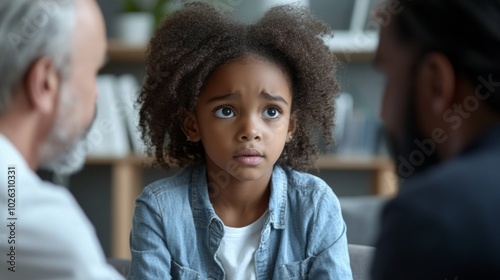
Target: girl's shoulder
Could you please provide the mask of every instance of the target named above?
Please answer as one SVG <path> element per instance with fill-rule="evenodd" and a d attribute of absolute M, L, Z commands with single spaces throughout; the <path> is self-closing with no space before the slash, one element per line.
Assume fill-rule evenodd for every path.
<path fill-rule="evenodd" d="M 322 192 L 333 193 L 332 189 L 324 180 L 317 176 L 309 173 L 298 171 L 288 167 L 277 167 L 282 171 L 286 178 L 288 191 L 301 191 L 318 192 Z"/>
<path fill-rule="evenodd" d="M 340 211 L 340 206 L 338 198 L 330 186 L 322 179 L 315 175 L 308 173 L 295 170 L 285 167 L 280 167 L 275 170 L 277 177 L 280 177 L 279 173 L 282 173 L 282 180 L 287 180 L 281 183 L 283 184 L 274 185 L 276 188 L 275 192 L 282 192 L 283 198 L 286 198 L 286 204 L 290 206 L 291 211 L 296 211 L 298 208 L 301 211 L 305 211 L 310 214 L 316 213 L 320 209 L 330 209 L 327 211 Z M 278 199 L 279 196 L 273 196 Z"/>
<path fill-rule="evenodd" d="M 188 193 L 188 186 L 190 185 L 195 167 L 188 167 L 181 169 L 172 175 L 158 180 L 148 185 L 144 188 L 143 193 L 147 193 L 152 195 L 157 196 L 167 193 L 172 196 L 175 193 Z"/>

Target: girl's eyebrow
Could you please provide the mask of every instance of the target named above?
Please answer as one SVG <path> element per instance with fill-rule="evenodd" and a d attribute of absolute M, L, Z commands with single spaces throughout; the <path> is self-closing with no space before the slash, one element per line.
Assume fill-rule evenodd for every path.
<path fill-rule="evenodd" d="M 228 100 L 235 99 L 239 96 L 235 93 L 231 93 L 221 96 L 214 97 L 209 99 L 206 103 L 210 103 L 222 100 Z"/>
<path fill-rule="evenodd" d="M 239 94 L 235 93 L 230 93 L 228 94 L 211 98 L 205 103 L 210 103 L 219 101 L 224 100 L 231 100 L 239 98 Z M 272 94 L 266 92 L 262 92 L 261 95 L 263 98 L 267 100 L 281 102 L 287 105 L 289 105 L 288 104 L 284 98 L 280 96 L 276 95 L 270 95 Z"/>
<path fill-rule="evenodd" d="M 284 98 L 280 96 L 274 95 L 272 95 L 266 92 L 262 92 L 261 96 L 262 96 L 267 100 L 276 101 L 284 103 L 287 105 L 289 105 L 288 104 Z"/>

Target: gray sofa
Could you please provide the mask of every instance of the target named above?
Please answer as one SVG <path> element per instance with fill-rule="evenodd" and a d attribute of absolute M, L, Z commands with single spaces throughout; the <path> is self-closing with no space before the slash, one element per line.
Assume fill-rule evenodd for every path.
<path fill-rule="evenodd" d="M 347 230 L 346 234 L 347 234 L 348 243 L 364 245 L 375 247 L 375 244 L 379 229 L 380 219 L 380 214 L 383 207 L 390 198 L 382 196 L 367 195 L 365 196 L 339 197 L 343 217 L 346 224 Z"/>
<path fill-rule="evenodd" d="M 370 246 L 349 244 L 349 252 L 351 269 L 353 274 L 353 280 L 370 280 L 370 272 L 372 260 L 375 250 L 375 248 Z"/>
<path fill-rule="evenodd" d="M 353 273 L 354 280 L 369 280 L 369 273 L 372 257 L 374 252 L 374 248 L 369 246 L 349 244 L 349 252 L 351 264 L 351 268 Z M 119 272 L 126 277 L 128 274 L 130 264 L 130 260 L 122 259 L 108 259 L 108 263 L 109 263 Z"/>

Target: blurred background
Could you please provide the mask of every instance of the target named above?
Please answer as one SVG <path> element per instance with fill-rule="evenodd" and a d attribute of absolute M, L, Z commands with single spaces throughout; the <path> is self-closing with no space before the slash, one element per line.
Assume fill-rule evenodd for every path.
<path fill-rule="evenodd" d="M 61 178 L 40 169 L 39 173 L 42 177 L 66 185 L 74 195 L 95 227 L 107 257 L 129 258 L 128 240 L 135 198 L 145 185 L 176 172 L 175 168 L 168 171 L 144 166 L 143 148 L 136 129 L 137 117 L 133 105 L 144 76 L 144 54 L 147 42 L 156 25 L 187 1 L 177 0 L 150 0 L 144 1 L 118 0 L 98 0 L 106 21 L 109 42 L 107 63 L 100 73 L 98 80 L 99 97 L 98 104 L 98 117 L 90 134 L 89 154 L 84 170 L 72 176 Z M 394 165 L 387 155 L 383 130 L 379 117 L 379 111 L 384 83 L 383 77 L 372 68 L 372 61 L 377 43 L 377 24 L 371 17 L 376 0 L 302 0 L 291 2 L 310 7 L 315 14 L 329 24 L 334 30 L 334 38 L 324 39 L 341 63 L 337 75 L 343 92 L 336 102 L 337 112 L 335 135 L 337 140 L 337 147 L 324 151 L 317 163 L 317 169 L 309 171 L 324 179 L 340 199 L 348 229 L 349 243 L 373 245 L 377 226 L 378 212 L 383 202 L 397 190 L 396 180 L 392 170 Z M 273 5 L 290 2 L 275 0 L 214 0 L 206 1 L 232 13 L 243 20 L 252 22 Z M 112 123 L 108 130 L 101 127 L 106 123 Z"/>

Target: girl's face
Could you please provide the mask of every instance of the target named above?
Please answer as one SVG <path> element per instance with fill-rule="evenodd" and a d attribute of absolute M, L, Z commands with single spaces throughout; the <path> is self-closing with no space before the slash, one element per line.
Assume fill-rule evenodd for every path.
<path fill-rule="evenodd" d="M 291 138 L 294 128 L 294 123 L 291 119 L 292 93 L 289 77 L 276 65 L 256 56 L 246 56 L 220 66 L 213 71 L 201 91 L 195 114 L 186 118 L 184 129 L 193 142 L 201 140 L 206 153 L 209 181 L 215 181 L 221 187 L 229 183 L 229 179 L 244 182 L 256 181 L 268 182 L 272 173 L 273 166 L 281 155 L 285 144 Z"/>

